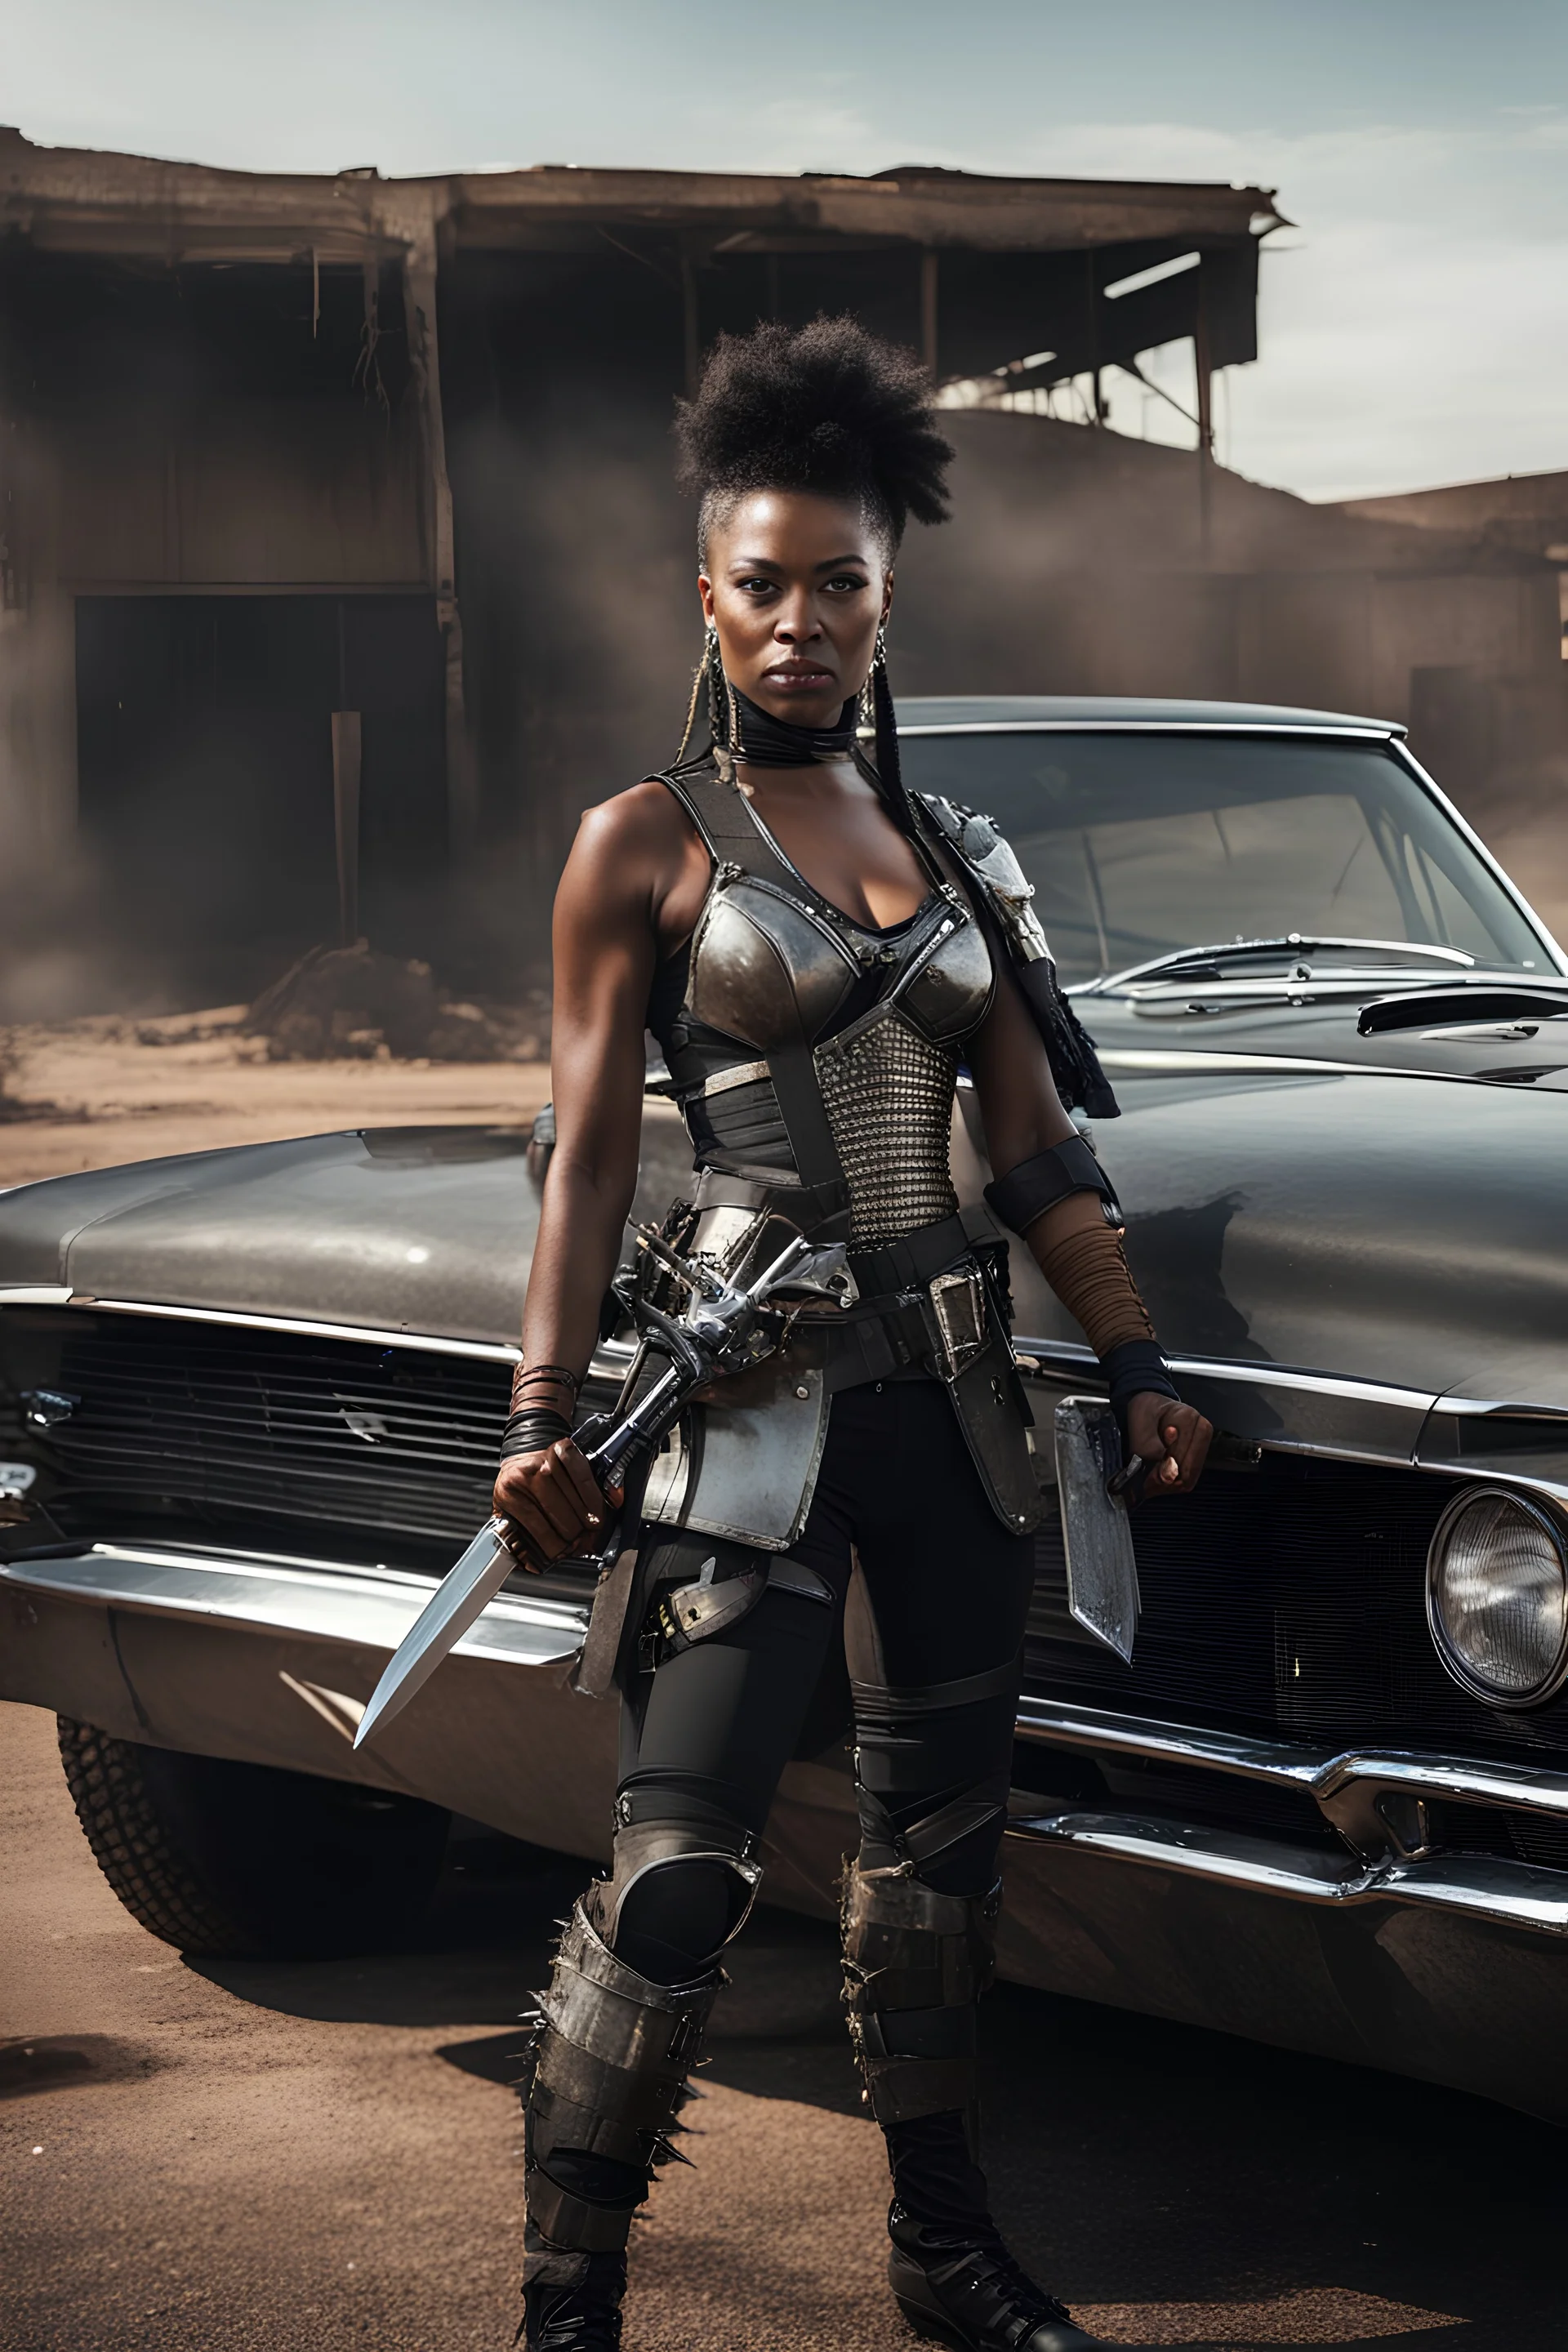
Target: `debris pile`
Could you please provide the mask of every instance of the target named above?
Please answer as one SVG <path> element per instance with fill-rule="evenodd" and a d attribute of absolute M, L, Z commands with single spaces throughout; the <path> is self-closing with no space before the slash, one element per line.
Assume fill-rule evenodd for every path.
<path fill-rule="evenodd" d="M 438 983 L 427 961 L 397 958 L 360 942 L 351 949 L 313 948 L 254 1002 L 240 1024 L 247 1033 L 266 1038 L 268 1059 L 311 1060 L 350 1057 L 477 1062 L 538 1060 L 549 1056 L 550 1005 L 543 990 L 530 991 L 521 1003 L 458 998 Z"/>
<path fill-rule="evenodd" d="M 57 1114 L 57 1105 L 46 1100 L 20 1096 L 14 1090 L 13 1083 L 20 1074 L 23 1057 L 17 1046 L 16 1032 L 0 1028 L 0 1123 L 44 1118 Z"/>

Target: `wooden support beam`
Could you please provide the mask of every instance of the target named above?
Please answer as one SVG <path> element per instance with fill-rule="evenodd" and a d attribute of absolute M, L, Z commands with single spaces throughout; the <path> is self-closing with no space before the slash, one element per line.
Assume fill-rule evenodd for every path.
<path fill-rule="evenodd" d="M 477 771 L 466 701 L 461 623 L 456 586 L 453 502 L 447 464 L 440 376 L 437 299 L 437 226 L 436 197 L 432 194 L 405 224 L 404 291 L 410 364 L 419 410 L 425 467 L 425 552 L 445 647 L 447 787 L 449 849 L 454 866 L 462 869 L 477 853 L 479 824 Z"/>
<path fill-rule="evenodd" d="M 1199 532 L 1202 561 L 1206 566 L 1210 560 L 1212 545 L 1212 514 L 1215 444 L 1213 418 L 1213 368 L 1200 267 L 1194 341 L 1198 434 Z"/>

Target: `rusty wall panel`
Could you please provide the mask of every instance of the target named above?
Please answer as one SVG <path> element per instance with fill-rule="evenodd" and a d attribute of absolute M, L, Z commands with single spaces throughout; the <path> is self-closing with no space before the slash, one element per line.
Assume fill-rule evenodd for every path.
<path fill-rule="evenodd" d="M 407 405 L 390 417 L 360 404 L 225 402 L 175 425 L 156 414 L 64 421 L 57 427 L 66 485 L 59 561 L 64 577 L 81 585 L 391 586 L 423 585 L 420 456 L 416 422 Z"/>

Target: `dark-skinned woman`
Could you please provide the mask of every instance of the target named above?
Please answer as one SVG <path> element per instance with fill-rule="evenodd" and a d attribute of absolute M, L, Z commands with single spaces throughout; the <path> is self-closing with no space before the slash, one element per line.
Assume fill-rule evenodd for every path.
<path fill-rule="evenodd" d="M 658 1459 L 637 1504 L 644 1534 L 615 1642 L 623 1727 L 612 1875 L 589 1888 L 564 1932 L 546 2004 L 528 2112 L 525 2340 L 543 2352 L 617 2347 L 629 2224 L 673 2132 L 730 1941 L 756 1896 L 759 1846 L 781 1770 L 795 1748 L 831 1643 L 845 1641 L 854 1696 L 860 1840 L 843 1900 L 846 2005 L 869 2107 L 886 2133 L 891 2172 L 889 2283 L 917 2328 L 977 2352 L 1065 2352 L 1091 2341 L 1014 2262 L 991 2218 L 976 2145 L 974 2003 L 992 1976 L 1003 1831 L 1039 1498 L 1006 1332 L 1002 1225 L 1020 1234 L 1097 1350 L 1126 1437 L 1156 1496 L 1189 1489 L 1201 1471 L 1210 1429 L 1176 1394 L 1124 1258 L 1115 1199 L 1068 1108 L 1113 1108 L 1090 1046 L 1061 997 L 1013 854 L 984 818 L 903 791 L 881 647 L 905 520 L 941 520 L 946 461 L 922 372 L 847 319 L 721 341 L 679 425 L 685 484 L 700 497 L 698 585 L 708 637 L 679 761 L 585 814 L 555 901 L 553 1082 L 556 1123 L 496 1506 L 535 1561 L 597 1546 L 608 1507 L 569 1433 L 637 1180 L 647 1029 L 662 1046 L 694 1145 L 694 1181 L 666 1228 L 672 1244 L 744 1281 L 803 1234 L 822 1280 L 772 1358 L 718 1382 Z M 971 1071 L 991 1161 L 993 1225 L 959 1216 L 949 1169 L 950 1118 L 960 1064 Z M 704 702 L 711 740 L 688 757 Z"/>

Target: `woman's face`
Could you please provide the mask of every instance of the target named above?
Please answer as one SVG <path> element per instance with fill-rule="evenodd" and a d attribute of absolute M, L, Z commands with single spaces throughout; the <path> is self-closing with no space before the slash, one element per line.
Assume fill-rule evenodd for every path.
<path fill-rule="evenodd" d="M 805 492 L 759 491 L 741 497 L 723 523 L 710 530 L 706 565 L 698 581 L 705 615 L 716 625 L 724 667 L 732 685 L 773 717 L 816 729 L 834 725 L 846 700 L 858 694 L 870 672 L 879 625 L 889 608 L 893 582 L 887 554 L 858 505 Z"/>

